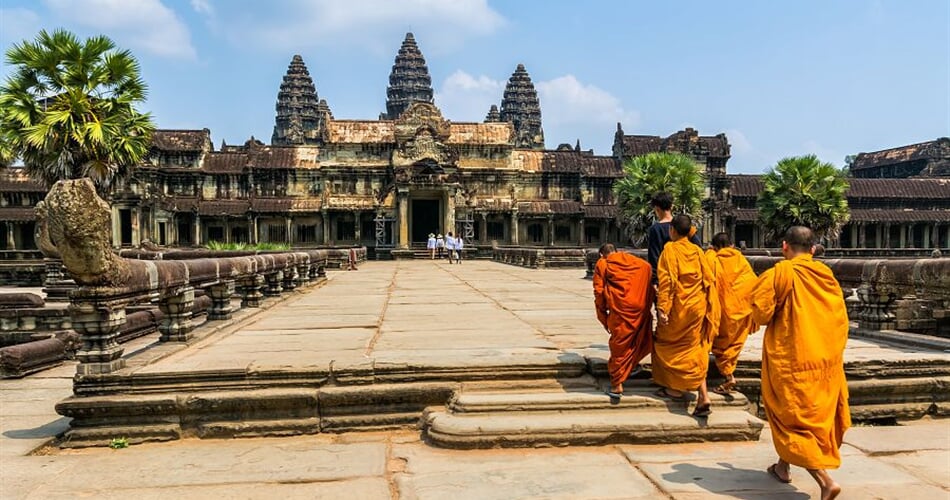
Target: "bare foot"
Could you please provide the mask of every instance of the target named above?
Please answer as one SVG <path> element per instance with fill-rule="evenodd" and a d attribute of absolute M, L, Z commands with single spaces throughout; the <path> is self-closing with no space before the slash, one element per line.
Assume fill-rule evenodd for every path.
<path fill-rule="evenodd" d="M 831 500 L 835 499 L 839 495 L 841 491 L 841 487 L 836 483 L 832 483 L 826 487 L 821 487 L 821 500 Z"/>

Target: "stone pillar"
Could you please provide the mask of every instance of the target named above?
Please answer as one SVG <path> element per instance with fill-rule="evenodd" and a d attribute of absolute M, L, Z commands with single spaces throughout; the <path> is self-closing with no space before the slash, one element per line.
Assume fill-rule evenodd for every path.
<path fill-rule="evenodd" d="M 860 225 L 857 223 L 851 223 L 850 226 L 850 248 L 858 248 L 858 233 L 860 229 Z"/>
<path fill-rule="evenodd" d="M 142 232 L 141 229 L 141 210 L 137 207 L 132 207 L 130 210 L 131 234 L 131 243 L 133 247 L 141 245 Z"/>
<path fill-rule="evenodd" d="M 601 228 L 602 230 L 599 239 L 599 243 L 602 244 L 609 242 L 609 234 L 608 236 L 609 228 L 609 221 L 605 220 L 601 222 Z"/>
<path fill-rule="evenodd" d="M 267 282 L 267 286 L 264 291 L 264 295 L 268 297 L 278 297 L 283 290 L 281 284 L 283 280 L 283 272 L 278 271 L 266 275 Z"/>
<path fill-rule="evenodd" d="M 455 198 L 454 193 L 446 192 L 445 194 L 446 198 L 445 225 L 446 228 L 444 234 L 452 232 L 456 237 L 458 233 L 455 222 Z"/>
<path fill-rule="evenodd" d="M 548 216 L 547 224 L 548 240 L 548 246 L 555 246 L 555 233 L 554 216 Z"/>
<path fill-rule="evenodd" d="M 481 223 L 479 229 L 479 243 L 483 245 L 488 244 L 487 227 L 487 213 L 483 212 L 479 214 L 481 219 Z"/>
<path fill-rule="evenodd" d="M 116 341 L 119 331 L 126 321 L 126 301 L 98 296 L 84 297 L 83 291 L 79 291 L 71 298 L 69 309 L 72 328 L 81 336 L 82 346 L 76 353 L 76 358 L 79 362 L 76 375 L 94 375 L 114 372 L 126 366 L 122 355 L 125 349 Z"/>
<path fill-rule="evenodd" d="M 327 209 L 323 209 L 321 213 L 322 217 L 322 221 L 323 245 L 328 246 L 330 245 L 330 225 L 329 214 Z"/>
<path fill-rule="evenodd" d="M 292 216 L 285 216 L 285 240 L 287 244 L 291 245 L 293 244 L 292 229 Z"/>
<path fill-rule="evenodd" d="M 234 281 L 226 281 L 208 288 L 212 299 L 212 305 L 208 313 L 208 320 L 226 320 L 232 317 L 233 308 L 231 304 L 231 297 L 235 290 L 235 285 Z"/>
<path fill-rule="evenodd" d="M 255 215 L 251 219 L 251 229 L 249 237 L 251 243 L 256 245 L 259 241 L 259 216 Z"/>
<path fill-rule="evenodd" d="M 577 227 L 577 233 L 578 231 L 577 237 L 578 247 L 584 248 L 586 245 L 584 230 L 585 226 L 585 220 L 582 216 L 578 222 Z"/>
<path fill-rule="evenodd" d="M 159 327 L 161 335 L 160 340 L 164 342 L 171 341 L 177 341 L 181 342 L 188 341 L 192 337 L 191 333 L 195 327 L 192 317 L 192 310 L 194 303 L 194 288 L 189 286 L 180 290 L 174 295 L 162 297 L 159 302 L 159 308 L 165 315 Z"/>
<path fill-rule="evenodd" d="M 302 287 L 308 284 L 312 279 L 310 273 L 311 263 L 302 263 L 297 265 L 297 286 Z"/>
<path fill-rule="evenodd" d="M 865 223 L 858 223 L 856 227 L 858 233 L 857 238 L 858 236 L 858 248 L 866 248 L 867 246 L 866 236 L 867 228 Z"/>
<path fill-rule="evenodd" d="M 931 226 L 925 224 L 923 228 L 922 243 L 922 248 L 931 248 Z"/>
<path fill-rule="evenodd" d="M 283 289 L 288 291 L 292 291 L 296 288 L 297 282 L 297 272 L 295 264 L 289 264 L 289 267 L 283 271 Z"/>
<path fill-rule="evenodd" d="M 906 248 L 908 247 L 907 243 L 908 225 L 901 225 L 899 233 L 900 237 L 899 242 L 899 248 Z"/>
<path fill-rule="evenodd" d="M 261 290 L 265 282 L 263 275 L 255 275 L 245 280 L 242 287 L 242 298 L 241 307 L 252 308 L 259 308 L 263 297 Z"/>
<path fill-rule="evenodd" d="M 401 249 L 409 249 L 408 206 L 408 191 L 401 190 L 397 193 L 398 215 L 398 247 Z"/>
<path fill-rule="evenodd" d="M 225 217 L 225 242 L 229 244 L 231 243 L 231 218 L 228 214 Z"/>
<path fill-rule="evenodd" d="M 885 223 L 883 227 L 883 237 L 884 235 L 883 242 L 884 240 L 883 248 L 890 248 L 891 246 L 890 236 L 891 232 L 889 223 Z"/>
<path fill-rule="evenodd" d="M 361 242 L 361 211 L 355 209 L 354 213 L 355 221 L 354 225 L 355 237 L 356 242 L 359 243 Z"/>
<path fill-rule="evenodd" d="M 6 221 L 7 239 L 7 250 L 16 250 L 16 241 L 15 236 L 14 223 L 10 221 Z"/>
<path fill-rule="evenodd" d="M 193 226 L 194 234 L 194 242 L 195 246 L 201 246 L 201 234 L 200 217 L 196 212 L 194 219 L 194 228 Z"/>
<path fill-rule="evenodd" d="M 519 231 L 518 212 L 517 208 L 514 208 L 511 213 L 510 236 L 510 244 L 515 246 L 519 245 Z"/>

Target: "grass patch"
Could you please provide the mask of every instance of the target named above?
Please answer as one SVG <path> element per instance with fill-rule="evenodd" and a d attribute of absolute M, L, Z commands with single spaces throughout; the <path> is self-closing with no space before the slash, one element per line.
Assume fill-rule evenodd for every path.
<path fill-rule="evenodd" d="M 287 251 L 291 249 L 290 245 L 286 243 L 276 243 L 264 242 L 255 244 L 241 243 L 229 243 L 214 241 L 210 241 L 205 246 L 208 250 L 223 251 Z"/>

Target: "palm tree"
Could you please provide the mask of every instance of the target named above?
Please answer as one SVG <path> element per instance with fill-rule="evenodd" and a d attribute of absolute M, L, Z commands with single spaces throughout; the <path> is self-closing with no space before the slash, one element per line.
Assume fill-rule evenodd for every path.
<path fill-rule="evenodd" d="M 673 208 L 674 212 L 688 214 L 695 218 L 701 217 L 701 205 L 704 194 L 704 180 L 702 168 L 688 156 L 678 153 L 651 153 L 629 159 L 623 166 L 624 176 L 614 184 L 614 189 L 628 236 L 636 246 L 642 246 L 648 229 L 655 219 L 649 203 L 656 192 L 666 192 L 672 195 L 675 204 Z"/>
<path fill-rule="evenodd" d="M 89 177 L 101 188 L 108 187 L 115 178 L 123 176 L 147 154 L 154 128 L 150 115 L 139 113 L 134 106 L 146 99 L 146 86 L 140 76 L 139 64 L 129 51 L 117 49 L 114 43 L 105 36 L 94 36 L 82 41 L 69 31 L 57 30 L 50 33 L 44 30 L 34 40 L 15 44 L 6 52 L 6 61 L 11 67 L 11 73 L 0 89 L 0 136 L 6 161 L 18 156 L 23 161 L 28 174 L 50 186 L 58 180 Z"/>
<path fill-rule="evenodd" d="M 850 216 L 846 195 L 849 186 L 846 173 L 829 163 L 822 162 L 814 155 L 783 158 L 764 175 L 764 190 L 758 197 L 759 216 L 766 230 L 766 239 L 777 242 L 791 225 L 800 225 L 811 228 L 818 238 L 834 242 Z"/>

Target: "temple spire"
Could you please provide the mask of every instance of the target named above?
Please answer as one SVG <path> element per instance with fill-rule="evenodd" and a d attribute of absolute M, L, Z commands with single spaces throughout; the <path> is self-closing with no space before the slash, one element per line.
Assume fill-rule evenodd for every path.
<path fill-rule="evenodd" d="M 517 68 L 508 81 L 503 97 L 500 113 L 501 121 L 511 121 L 515 131 L 515 146 L 525 148 L 544 149 L 544 142 L 540 105 L 537 92 L 523 64 L 518 64 Z"/>
<path fill-rule="evenodd" d="M 431 80 L 425 60 L 417 45 L 412 33 L 407 33 L 401 47 L 396 56 L 389 79 L 389 85 L 387 89 L 386 118 L 391 119 L 396 119 L 414 102 L 433 103 L 433 92 L 431 84 Z"/>
<path fill-rule="evenodd" d="M 294 55 L 279 89 L 276 106 L 277 114 L 271 144 L 278 145 L 313 144 L 318 142 L 324 125 L 324 113 L 320 102 L 328 113 L 329 108 L 324 101 L 318 101 L 317 92 L 309 72 L 300 55 Z"/>
<path fill-rule="evenodd" d="M 489 111 L 486 116 L 484 123 L 500 122 L 502 121 L 498 107 L 494 104 L 492 104 Z"/>

